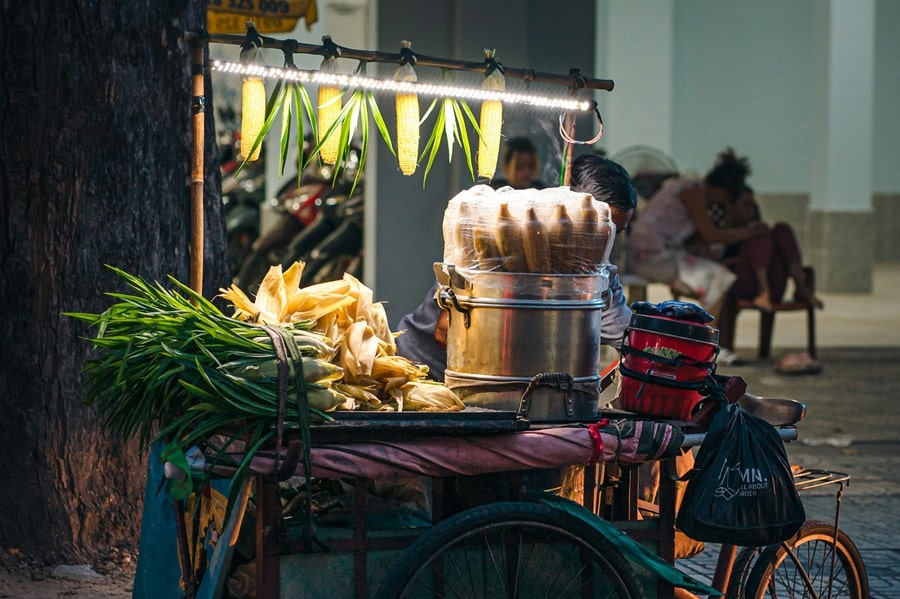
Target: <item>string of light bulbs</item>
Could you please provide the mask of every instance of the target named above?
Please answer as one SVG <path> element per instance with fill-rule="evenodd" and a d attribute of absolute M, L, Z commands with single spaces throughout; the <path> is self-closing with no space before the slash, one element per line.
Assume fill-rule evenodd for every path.
<path fill-rule="evenodd" d="M 568 97 L 537 95 L 530 93 L 519 93 L 512 91 L 493 91 L 480 88 L 455 85 L 382 79 L 355 74 L 330 73 L 300 69 L 295 67 L 279 67 L 219 60 L 212 60 L 209 65 L 210 70 L 226 73 L 316 84 L 332 85 L 337 87 L 399 93 L 413 93 L 437 97 L 452 97 L 476 101 L 497 100 L 507 104 L 517 104 L 550 109 L 570 111 L 589 111 L 595 109 L 595 101 Z"/>

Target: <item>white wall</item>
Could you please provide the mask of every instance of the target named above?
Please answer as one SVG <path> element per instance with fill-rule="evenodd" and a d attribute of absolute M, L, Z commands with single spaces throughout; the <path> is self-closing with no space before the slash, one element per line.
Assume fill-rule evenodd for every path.
<path fill-rule="evenodd" d="M 875 46 L 874 145 L 872 162 L 873 172 L 872 188 L 874 193 L 900 193 L 900 117 L 898 117 L 898 107 L 900 95 L 900 34 L 900 3 L 895 0 L 876 0 Z"/>
<path fill-rule="evenodd" d="M 598 0 L 597 8 L 596 76 L 615 80 L 615 88 L 611 94 L 598 94 L 598 101 L 606 116 L 605 135 L 602 145 L 612 156 L 628 145 L 649 145 L 671 154 L 672 143 L 673 79 L 673 26 L 674 3 L 651 0 Z"/>
<path fill-rule="evenodd" d="M 680 166 L 702 174 L 710 168 L 717 152 L 730 144 L 739 154 L 750 156 L 754 172 L 752 182 L 758 191 L 794 192 L 808 190 L 810 181 L 809 156 L 812 125 L 810 115 L 813 69 L 814 3 L 806 0 L 755 0 L 737 3 L 712 0 L 691 0 L 675 3 L 673 123 L 673 155 Z"/>
<path fill-rule="evenodd" d="M 809 193 L 811 188 L 810 157 L 814 147 L 815 70 L 827 57 L 816 51 L 816 18 L 824 0 L 745 0 L 737 3 L 718 0 L 597 0 L 599 14 L 608 16 L 599 26 L 598 52 L 608 53 L 596 61 L 605 61 L 608 76 L 618 82 L 604 114 L 610 133 L 608 147 L 614 151 L 631 144 L 649 144 L 668 149 L 681 168 L 701 174 L 710 167 L 716 153 L 729 145 L 752 159 L 754 186 L 763 193 Z M 900 1 L 876 0 L 874 103 L 874 138 L 872 142 L 872 192 L 897 193 L 900 189 L 900 122 L 896 108 L 900 90 L 900 35 Z M 671 92 L 659 70 L 660 58 L 672 53 Z M 646 93 L 646 79 L 661 78 L 658 95 Z M 670 113 L 660 107 L 657 121 L 639 115 L 649 115 L 671 95 Z M 669 19 L 669 11 L 674 11 L 672 36 L 658 30 Z M 670 131 L 670 148 L 666 148 L 666 131 Z"/>

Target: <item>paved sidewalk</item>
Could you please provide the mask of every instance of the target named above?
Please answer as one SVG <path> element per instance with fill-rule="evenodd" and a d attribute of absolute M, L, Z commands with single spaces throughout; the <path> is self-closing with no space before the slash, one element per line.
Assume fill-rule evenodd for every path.
<path fill-rule="evenodd" d="M 900 265 L 878 265 L 875 270 L 875 288 L 872 294 L 855 295 L 821 294 L 826 308 L 817 314 L 819 358 L 824 367 L 819 375 L 787 376 L 776 373 L 770 361 L 756 360 L 758 317 L 753 314 L 740 314 L 737 334 L 738 354 L 746 361 L 743 365 L 719 367 L 719 373 L 743 376 L 748 383 L 749 391 L 760 396 L 789 397 L 807 404 L 807 417 L 798 425 L 799 439 L 787 446 L 791 461 L 809 467 L 842 471 L 852 474 L 851 484 L 844 490 L 841 514 L 841 528 L 848 533 L 858 547 L 867 568 L 872 599 L 900 599 L 900 307 L 896 306 L 900 291 Z M 805 317 L 801 313 L 777 315 L 772 357 L 805 349 Z M 803 494 L 808 517 L 833 521 L 836 487 L 826 487 Z M 711 546 L 699 557 L 678 562 L 679 567 L 709 583 L 715 565 L 716 547 Z M 651 301 L 666 299 L 664 290 L 657 290 Z"/>

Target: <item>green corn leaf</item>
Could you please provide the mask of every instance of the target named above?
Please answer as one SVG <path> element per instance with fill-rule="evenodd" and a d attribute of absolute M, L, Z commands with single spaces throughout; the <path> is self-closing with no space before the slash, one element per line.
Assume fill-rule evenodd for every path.
<path fill-rule="evenodd" d="M 305 123 L 308 121 L 311 125 L 311 133 L 315 138 L 316 132 L 316 121 L 314 109 L 310 98 L 306 90 L 299 82 L 294 82 L 294 109 L 297 116 L 296 121 L 296 138 L 298 147 L 297 160 L 297 185 L 299 190 L 301 183 L 303 172 L 309 160 L 313 156 L 305 156 L 304 149 L 306 145 Z"/>
<path fill-rule="evenodd" d="M 349 195 L 352 196 L 355 190 L 361 176 L 364 171 L 368 150 L 369 130 L 367 103 L 364 99 L 360 103 L 359 113 L 360 117 L 361 142 L 360 146 L 359 161 L 353 183 L 350 190 Z"/>
<path fill-rule="evenodd" d="M 370 93 L 367 96 L 367 100 L 375 123 L 384 141 L 392 155 L 396 156 L 396 152 L 392 144 L 389 130 L 385 122 L 379 107 L 378 106 L 374 94 Z"/>
<path fill-rule="evenodd" d="M 427 180 L 427 176 L 430 171 L 441 142 L 444 130 L 443 121 L 443 110 L 438 110 L 435 123 L 428 140 L 424 146 L 418 161 L 421 164 L 427 154 L 428 158 L 424 171 L 423 180 L 423 189 Z M 434 99 L 426 112 L 426 116 L 430 114 L 435 107 L 440 103 L 439 99 Z"/>
<path fill-rule="evenodd" d="M 463 113 L 458 101 L 453 101 L 453 108 L 455 116 L 456 130 L 458 140 L 466 158 L 466 163 L 472 179 L 475 180 L 471 150 L 469 142 L 467 128 L 466 129 Z"/>
<path fill-rule="evenodd" d="M 279 159 L 279 176 L 283 176 L 285 165 L 286 167 L 288 153 L 290 149 L 290 141 L 292 129 L 292 122 L 294 102 L 294 85 L 289 84 L 285 86 L 285 96 L 281 113 L 282 117 L 281 122 L 281 133 Z M 298 116 L 301 120 L 303 116 Z M 303 144 L 300 144 L 301 149 Z"/>
<path fill-rule="evenodd" d="M 468 103 L 463 100 L 459 100 L 457 104 L 461 108 L 467 119 L 472 126 L 478 138 L 483 140 L 483 137 L 477 117 L 475 115 L 469 106 Z"/>

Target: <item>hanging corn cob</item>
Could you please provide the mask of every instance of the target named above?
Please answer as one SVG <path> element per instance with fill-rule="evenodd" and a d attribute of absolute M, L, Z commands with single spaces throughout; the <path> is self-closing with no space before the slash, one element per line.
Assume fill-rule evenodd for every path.
<path fill-rule="evenodd" d="M 495 172 L 498 158 L 502 123 L 502 103 L 498 100 L 484 100 L 481 105 L 480 122 L 480 132 L 478 156 L 478 176 L 491 179 Z M 501 66 L 494 60 L 495 50 L 485 49 L 485 59 L 489 66 L 485 79 L 482 85 L 483 89 L 491 91 L 505 91 L 505 79 Z"/>
<path fill-rule="evenodd" d="M 245 75 L 242 80 L 241 136 L 240 143 L 240 159 L 253 162 L 259 158 L 262 145 L 261 140 L 257 142 L 264 124 L 266 108 L 266 93 L 263 79 L 255 75 Z M 260 50 L 256 43 L 251 42 L 242 47 L 240 54 L 240 63 L 248 65 L 259 64 L 263 61 Z"/>
<path fill-rule="evenodd" d="M 320 158 L 326 164 L 334 164 L 337 160 L 340 141 L 340 132 L 338 128 L 329 133 L 330 129 L 337 119 L 342 109 L 341 89 L 333 85 L 324 82 L 319 85 L 318 94 L 318 140 L 322 145 L 320 149 Z M 321 63 L 320 69 L 321 73 L 337 73 L 337 60 L 335 56 L 327 56 Z M 327 140 L 323 143 L 322 142 L 327 136 Z"/>
<path fill-rule="evenodd" d="M 411 175 L 416 171 L 419 143 L 419 106 L 417 94 L 405 92 L 396 94 L 397 140 L 397 154 L 400 170 L 405 175 Z M 417 78 L 414 68 L 415 59 L 411 52 L 411 42 L 403 40 L 401 44 L 401 52 L 405 54 L 407 61 L 394 71 L 394 80 L 415 82 Z"/>

